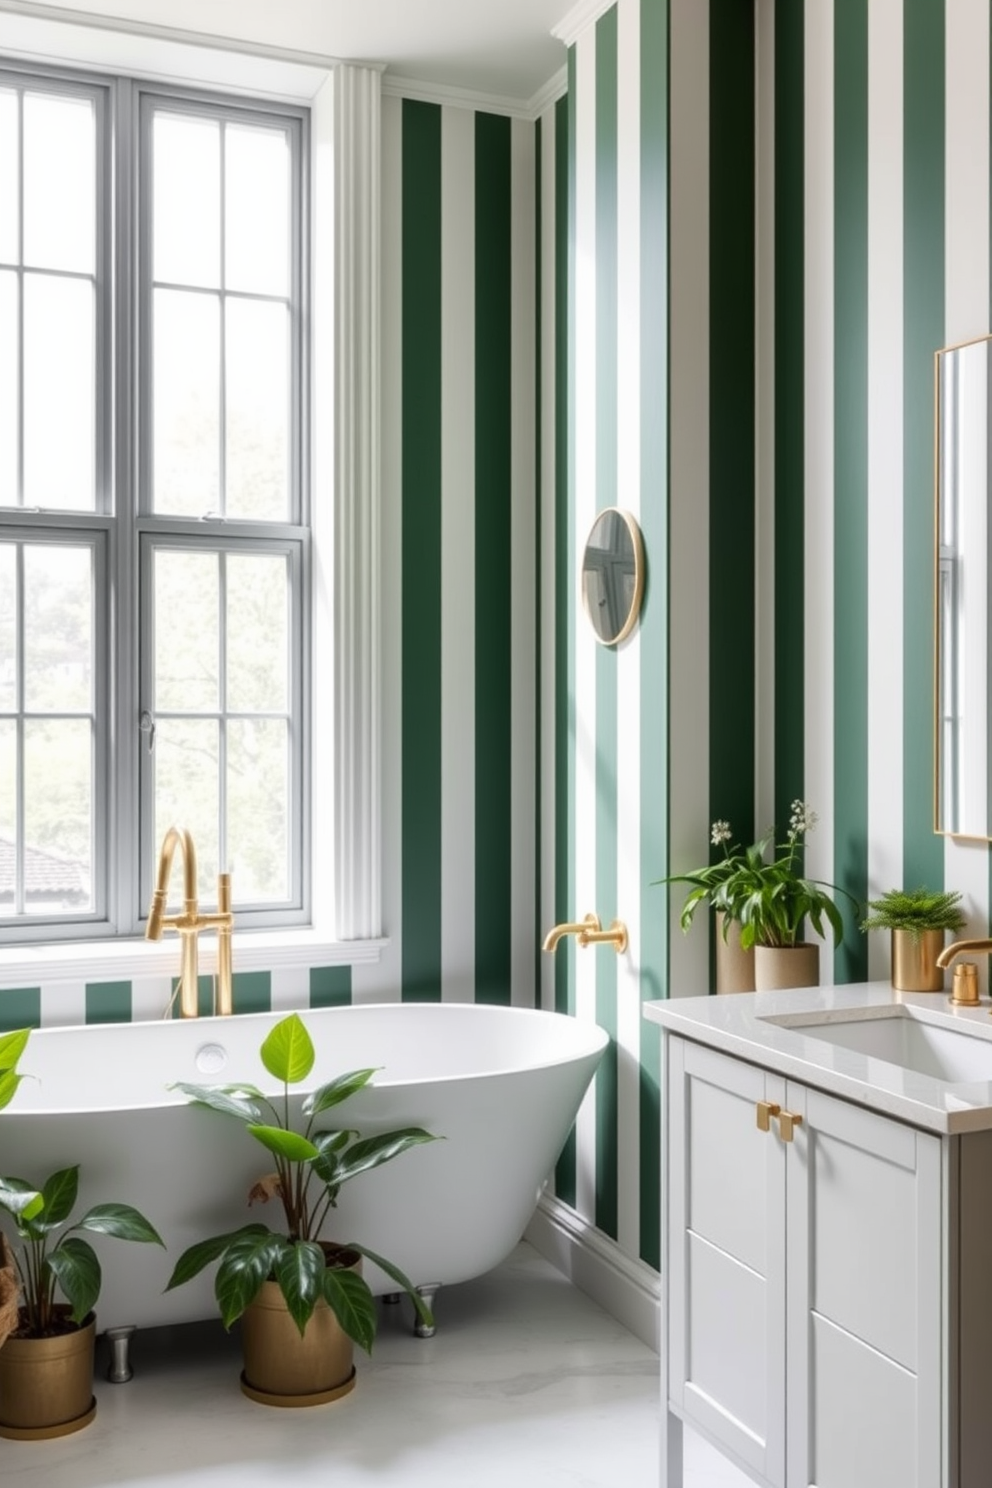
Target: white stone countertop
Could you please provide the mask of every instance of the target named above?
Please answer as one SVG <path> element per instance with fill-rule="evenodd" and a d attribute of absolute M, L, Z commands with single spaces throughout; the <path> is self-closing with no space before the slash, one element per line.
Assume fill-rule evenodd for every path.
<path fill-rule="evenodd" d="M 977 1008 L 951 1005 L 948 993 L 912 994 L 895 991 L 886 981 L 773 992 L 679 998 L 645 1003 L 644 1016 L 665 1030 L 942 1135 L 992 1129 L 992 1001 L 985 997 Z"/>

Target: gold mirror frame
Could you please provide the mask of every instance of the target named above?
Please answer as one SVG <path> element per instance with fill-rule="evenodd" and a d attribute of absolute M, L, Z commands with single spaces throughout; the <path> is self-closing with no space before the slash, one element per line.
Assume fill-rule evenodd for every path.
<path fill-rule="evenodd" d="M 992 687 L 988 666 L 992 653 L 992 460 L 990 456 L 989 392 L 992 387 L 992 336 L 984 335 L 937 350 L 934 361 L 935 457 L 934 550 L 934 830 L 938 835 L 979 842 L 992 842 L 992 784 L 990 778 Z"/>
<path fill-rule="evenodd" d="M 598 513 L 591 527 L 583 553 L 580 582 L 583 605 L 598 643 L 608 646 L 617 646 L 631 633 L 638 619 L 644 592 L 644 559 L 643 540 L 637 521 L 628 511 L 615 507 L 606 507 Z"/>

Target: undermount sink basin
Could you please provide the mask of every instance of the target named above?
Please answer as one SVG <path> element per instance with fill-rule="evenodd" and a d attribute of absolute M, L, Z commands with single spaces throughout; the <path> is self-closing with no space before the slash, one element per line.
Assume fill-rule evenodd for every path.
<path fill-rule="evenodd" d="M 981 1035 L 937 1026 L 918 1020 L 904 1010 L 882 1016 L 811 1023 L 785 1017 L 767 1020 L 793 1029 L 802 1035 L 855 1051 L 943 1081 L 958 1082 L 992 1081 L 992 1039 Z"/>

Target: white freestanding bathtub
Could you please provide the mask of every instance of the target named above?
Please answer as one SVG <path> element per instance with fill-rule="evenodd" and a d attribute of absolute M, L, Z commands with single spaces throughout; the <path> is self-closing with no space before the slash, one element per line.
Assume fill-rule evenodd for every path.
<path fill-rule="evenodd" d="M 321 1117 L 321 1127 L 355 1127 L 364 1135 L 417 1124 L 446 1139 L 418 1147 L 345 1185 L 323 1238 L 361 1243 L 402 1267 L 415 1286 L 454 1283 L 480 1275 L 503 1260 L 522 1235 L 608 1041 L 602 1029 L 560 1014 L 513 1008 L 432 1003 L 358 1006 L 300 1012 L 317 1048 L 315 1067 L 298 1096 L 353 1068 L 378 1067 L 373 1085 Z M 277 1088 L 257 1057 L 261 1041 L 284 1013 L 46 1029 L 34 1031 L 19 1065 L 28 1076 L 0 1118 L 0 1172 L 40 1184 L 53 1170 L 80 1163 L 79 1217 L 91 1203 L 133 1203 L 158 1228 L 168 1250 L 96 1236 L 105 1278 L 97 1309 L 99 1328 L 191 1321 L 216 1316 L 212 1268 L 174 1292 L 163 1291 L 175 1261 L 187 1245 L 256 1219 L 280 1228 L 281 1208 L 246 1205 L 249 1188 L 272 1167 L 271 1158 L 235 1119 L 191 1105 L 168 1084 L 252 1082 L 271 1094 Z M 382 1272 L 367 1263 L 365 1275 L 377 1294 L 396 1289 Z"/>

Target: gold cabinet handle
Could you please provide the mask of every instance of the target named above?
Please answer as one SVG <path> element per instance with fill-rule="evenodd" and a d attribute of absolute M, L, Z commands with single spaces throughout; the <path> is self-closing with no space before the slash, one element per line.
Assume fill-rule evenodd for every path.
<path fill-rule="evenodd" d="M 791 1143 L 793 1139 L 795 1128 L 802 1124 L 802 1114 L 786 1111 L 776 1111 L 779 1127 L 779 1133 L 782 1140 L 787 1143 Z"/>
<path fill-rule="evenodd" d="M 756 1106 L 756 1120 L 758 1129 L 764 1132 L 770 1131 L 770 1122 L 772 1117 L 779 1117 L 781 1107 L 777 1104 L 765 1101 L 757 1101 Z"/>

